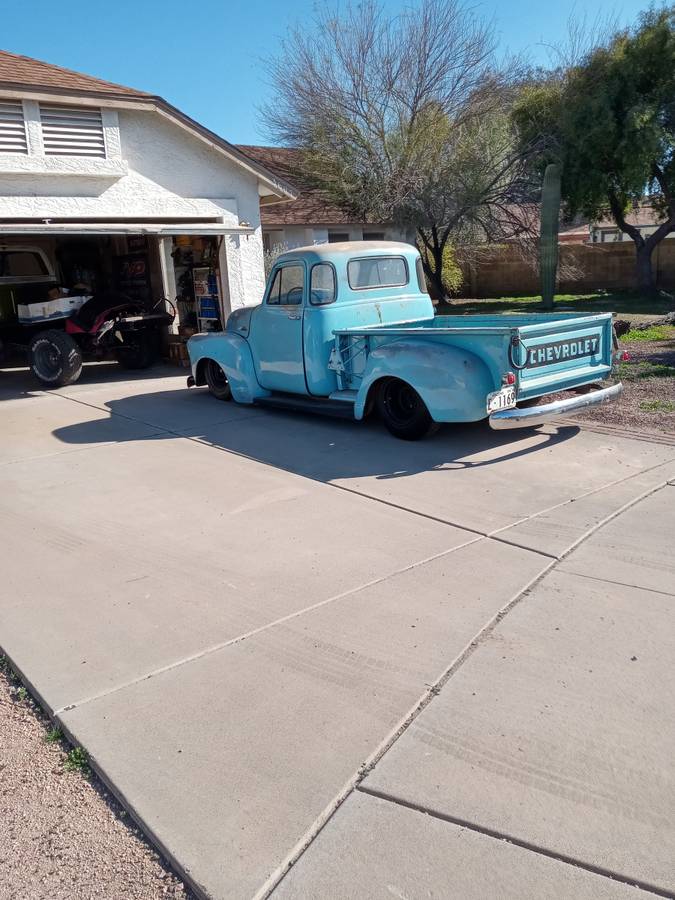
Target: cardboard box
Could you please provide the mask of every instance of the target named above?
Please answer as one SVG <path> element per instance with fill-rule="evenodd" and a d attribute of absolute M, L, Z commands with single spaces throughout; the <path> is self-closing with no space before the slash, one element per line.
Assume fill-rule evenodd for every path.
<path fill-rule="evenodd" d="M 54 299 L 24 304 L 17 304 L 18 319 L 21 324 L 32 324 L 67 318 L 73 315 L 91 297 L 87 295 L 80 295 L 76 296 L 65 296 Z"/>

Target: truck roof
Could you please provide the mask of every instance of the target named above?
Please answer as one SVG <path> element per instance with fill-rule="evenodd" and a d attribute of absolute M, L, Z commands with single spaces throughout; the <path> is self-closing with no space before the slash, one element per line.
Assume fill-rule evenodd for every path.
<path fill-rule="evenodd" d="M 417 254 L 417 250 L 412 244 L 394 241 L 358 241 L 341 242 L 310 245 L 292 249 L 281 254 L 276 261 L 281 261 L 301 257 L 312 261 L 331 260 L 342 257 L 357 257 L 365 255 Z"/>

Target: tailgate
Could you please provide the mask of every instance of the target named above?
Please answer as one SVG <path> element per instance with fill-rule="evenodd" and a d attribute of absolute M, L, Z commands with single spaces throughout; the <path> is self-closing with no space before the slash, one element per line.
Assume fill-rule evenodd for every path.
<path fill-rule="evenodd" d="M 511 362 L 518 371 L 518 399 L 525 399 L 598 381 L 607 377 L 612 367 L 613 346 L 612 313 L 606 313 L 521 326 L 514 330 L 511 347 Z"/>

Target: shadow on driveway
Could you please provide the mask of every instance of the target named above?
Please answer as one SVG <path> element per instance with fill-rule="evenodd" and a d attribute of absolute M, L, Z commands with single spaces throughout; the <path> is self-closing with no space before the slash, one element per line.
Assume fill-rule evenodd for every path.
<path fill-rule="evenodd" d="M 80 377 L 74 385 L 64 389 L 69 392 L 107 384 L 125 383 L 136 380 L 144 381 L 177 376 L 182 374 L 183 370 L 162 364 L 134 372 L 123 368 L 115 361 L 85 362 Z M 42 385 L 32 374 L 25 361 L 12 357 L 0 367 L 0 400 L 12 400 L 35 397 L 44 393 L 51 393 L 50 389 Z M 56 388 L 55 392 L 65 390 Z"/>
<path fill-rule="evenodd" d="M 494 432 L 486 422 L 445 426 L 434 436 L 418 442 L 400 441 L 389 435 L 379 421 L 358 422 L 295 412 L 285 412 L 218 402 L 204 392 L 182 390 L 145 393 L 105 402 L 111 414 L 110 420 L 88 421 L 56 429 L 53 434 L 67 444 L 89 444 L 130 439 L 115 433 L 118 417 L 163 429 L 156 435 L 157 439 L 187 438 L 306 477 L 325 482 L 367 476 L 383 479 L 395 479 L 423 472 L 480 468 L 551 448 L 578 434 L 579 427 L 560 427 L 538 430 Z"/>

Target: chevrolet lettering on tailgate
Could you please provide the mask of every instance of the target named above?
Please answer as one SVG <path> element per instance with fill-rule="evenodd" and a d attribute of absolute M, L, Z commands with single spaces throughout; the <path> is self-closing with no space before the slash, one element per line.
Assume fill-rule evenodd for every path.
<path fill-rule="evenodd" d="M 532 368 L 552 364 L 558 362 L 567 361 L 597 354 L 600 346 L 600 336 L 588 336 L 590 337 L 555 341 L 528 348 L 528 367 Z"/>

